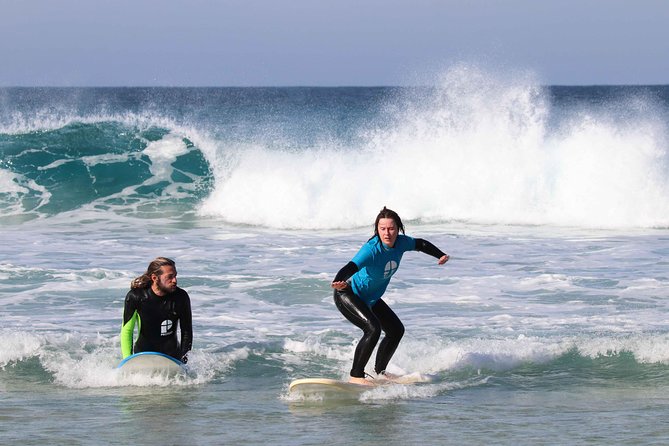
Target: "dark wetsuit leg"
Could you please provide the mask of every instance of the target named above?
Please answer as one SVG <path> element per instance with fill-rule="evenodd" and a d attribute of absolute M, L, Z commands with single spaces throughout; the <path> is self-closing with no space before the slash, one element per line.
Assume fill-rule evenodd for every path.
<path fill-rule="evenodd" d="M 369 307 L 359 298 L 348 289 L 343 291 L 334 290 L 334 300 L 337 307 L 344 317 L 358 327 L 363 330 L 363 336 L 356 347 L 353 364 L 350 374 L 353 377 L 364 377 L 364 369 L 380 337 L 382 329 L 380 322 Z"/>
<path fill-rule="evenodd" d="M 404 333 L 404 327 L 401 321 L 393 311 L 383 300 L 379 300 L 372 308 L 372 311 L 376 316 L 381 324 L 381 327 L 385 335 L 378 348 L 375 366 L 375 371 L 377 374 L 385 371 L 390 360 L 395 352 Z"/>

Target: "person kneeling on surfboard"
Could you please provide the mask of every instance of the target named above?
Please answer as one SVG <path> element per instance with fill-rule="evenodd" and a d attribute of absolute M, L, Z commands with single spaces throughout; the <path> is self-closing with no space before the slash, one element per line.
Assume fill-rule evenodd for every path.
<path fill-rule="evenodd" d="M 381 298 L 385 291 L 392 275 L 396 272 L 404 252 L 414 250 L 426 253 L 438 259 L 438 265 L 444 265 L 450 257 L 428 241 L 404 235 L 404 227 L 398 213 L 384 207 L 377 216 L 374 226 L 374 235 L 360 249 L 353 259 L 338 272 L 331 285 L 334 289 L 334 300 L 337 307 L 344 317 L 363 331 L 363 335 L 356 348 L 349 382 L 365 384 L 365 367 L 383 331 L 385 335 L 378 348 L 375 366 L 375 372 L 379 375 L 393 378 L 386 368 L 404 333 L 404 326 L 397 316 Z"/>
<path fill-rule="evenodd" d="M 123 324 L 121 332 L 121 347 L 123 359 L 135 353 L 149 351 L 163 353 L 186 363 L 188 353 L 192 346 L 192 316 L 189 294 L 177 286 L 177 271 L 173 260 L 163 257 L 158 257 L 150 263 L 145 274 L 134 279 L 131 283 L 131 289 L 126 295 L 124 307 Z M 134 328 L 136 320 L 139 327 L 139 333 L 133 349 L 133 340 Z M 181 344 L 177 337 L 177 322 L 181 333 Z"/>

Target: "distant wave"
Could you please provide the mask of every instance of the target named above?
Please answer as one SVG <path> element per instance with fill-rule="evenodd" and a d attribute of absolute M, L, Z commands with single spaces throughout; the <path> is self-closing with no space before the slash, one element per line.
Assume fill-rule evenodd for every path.
<path fill-rule="evenodd" d="M 20 128 L 11 133 L 0 133 L 0 144 L 3 156 L 0 166 L 0 214 L 5 221 L 18 221 L 54 215 L 86 207 L 103 212 L 110 211 L 138 216 L 162 215 L 168 207 L 173 214 L 192 211 L 195 205 L 210 192 L 212 175 L 206 160 L 201 152 L 188 137 L 163 127 L 125 120 L 116 120 L 112 117 L 82 120 L 73 119 L 59 126 L 48 123 L 42 129 L 35 128 L 22 132 Z"/>
<path fill-rule="evenodd" d="M 634 94 L 613 99 L 600 97 L 595 88 L 589 101 L 577 96 L 559 105 L 533 78 L 499 79 L 469 67 L 459 67 L 446 74 L 438 88 L 409 90 L 385 104 L 386 120 L 364 130 L 364 140 L 354 147 L 338 141 L 327 141 L 306 151 L 268 149 L 261 145 L 240 152 L 231 170 L 217 171 L 214 192 L 202 203 L 201 214 L 221 217 L 232 222 L 283 228 L 328 228 L 366 226 L 383 205 L 396 209 L 407 219 L 425 221 L 619 228 L 669 227 L 669 171 L 667 118 L 669 105 Z M 587 99 L 588 89 L 576 91 Z"/>
<path fill-rule="evenodd" d="M 458 66 L 446 73 L 435 88 L 369 89 L 131 89 L 19 90 L 5 93 L 6 108 L 0 117 L 0 220 L 23 221 L 78 210 L 136 217 L 173 217 L 212 218 L 235 224 L 292 229 L 348 228 L 366 226 L 383 205 L 396 209 L 405 219 L 417 222 L 460 222 L 478 224 L 572 226 L 594 228 L 669 228 L 669 86 L 657 96 L 636 88 L 566 87 L 544 88 L 530 75 L 499 77 L 468 66 Z"/>

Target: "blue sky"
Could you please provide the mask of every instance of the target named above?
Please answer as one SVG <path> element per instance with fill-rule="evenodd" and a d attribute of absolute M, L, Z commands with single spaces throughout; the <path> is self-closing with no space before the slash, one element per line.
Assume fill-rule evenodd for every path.
<path fill-rule="evenodd" d="M 404 85 L 429 84 L 438 74 L 459 63 L 472 63 L 491 71 L 530 71 L 545 85 L 633 84 L 669 84 L 669 0 L 408 0 L 404 1 L 386 0 L 178 0 L 0 0 L 0 86 L 296 86 Z"/>

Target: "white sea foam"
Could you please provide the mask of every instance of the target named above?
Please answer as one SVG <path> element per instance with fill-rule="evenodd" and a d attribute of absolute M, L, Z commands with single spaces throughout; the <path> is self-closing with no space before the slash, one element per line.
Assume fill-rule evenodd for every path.
<path fill-rule="evenodd" d="M 158 141 L 154 141 L 148 144 L 142 152 L 151 159 L 151 164 L 150 169 L 153 176 L 150 184 L 170 179 L 173 170 L 172 163 L 176 161 L 177 157 L 185 154 L 189 151 L 183 139 L 183 136 L 172 134 L 168 134 Z"/>
<path fill-rule="evenodd" d="M 402 103 L 394 118 L 398 124 L 391 129 L 369 129 L 367 142 L 357 147 L 348 147 L 336 142 L 302 151 L 271 149 L 257 146 L 236 151 L 236 163 L 213 164 L 217 182 L 213 193 L 202 205 L 201 214 L 219 216 L 231 222 L 282 228 L 329 228 L 362 226 L 384 205 L 401 210 L 407 219 L 513 224 L 545 224 L 587 227 L 648 227 L 669 225 L 669 181 L 666 124 L 649 104 L 645 113 L 621 117 L 618 107 L 585 113 L 556 110 L 533 79 L 500 80 L 474 69 L 459 67 L 448 73 L 431 96 L 413 98 Z"/>
<path fill-rule="evenodd" d="M 34 212 L 42 206 L 47 204 L 51 198 L 51 194 L 46 188 L 27 178 L 22 175 L 4 169 L 0 169 L 0 198 L 2 198 L 3 206 L 0 210 L 2 216 L 21 215 L 30 212 Z M 27 210 L 23 203 L 23 199 L 30 195 L 34 195 L 38 199 L 35 205 Z"/>
<path fill-rule="evenodd" d="M 18 363 L 29 358 L 38 358 L 39 362 L 46 372 L 52 375 L 57 384 L 70 388 L 89 388 L 139 386 L 143 387 L 180 385 L 187 386 L 204 384 L 226 373 L 236 362 L 246 360 L 250 351 L 245 347 L 223 353 L 209 352 L 196 349 L 189 354 L 191 360 L 186 372 L 175 376 L 169 376 L 162 374 L 123 374 L 116 368 L 121 359 L 117 339 L 98 335 L 92 338 L 75 334 L 48 334 L 38 335 L 23 331 L 2 332 L 5 341 L 0 349 L 0 370 L 9 367 L 18 367 Z"/>
<path fill-rule="evenodd" d="M 4 368 L 10 363 L 23 360 L 30 357 L 36 356 L 43 346 L 45 342 L 41 336 L 23 331 L 3 330 L 0 334 L 3 340 L 2 347 L 0 347 L 0 368 Z"/>
<path fill-rule="evenodd" d="M 669 364 L 669 339 L 666 334 L 639 334 L 635 335 L 607 336 L 571 335 L 556 338 L 519 335 L 515 337 L 493 339 L 485 338 L 448 341 L 441 339 L 432 339 L 430 343 L 412 339 L 403 341 L 389 368 L 390 372 L 401 374 L 416 372 L 432 374 L 463 369 L 481 369 L 497 371 L 511 370 L 523 364 L 546 364 L 572 351 L 584 357 L 594 359 L 619 355 L 623 353 L 631 353 L 637 362 L 649 364 L 658 363 Z"/>
<path fill-rule="evenodd" d="M 355 347 L 354 345 L 333 345 L 328 342 L 323 342 L 319 337 L 310 337 L 303 341 L 288 339 L 284 341 L 284 348 L 286 352 L 305 354 L 316 354 L 324 357 L 328 359 L 334 359 L 344 361 L 349 361 L 352 357 L 353 351 Z"/>
<path fill-rule="evenodd" d="M 607 335 L 603 336 L 596 333 L 579 335 L 566 332 L 565 336 L 528 336 L 520 334 L 501 337 L 499 330 L 494 337 L 478 337 L 453 340 L 440 337 L 408 335 L 402 342 L 388 367 L 389 372 L 400 375 L 418 373 L 432 376 L 464 369 L 499 371 L 511 370 L 525 364 L 547 364 L 570 352 L 577 352 L 580 356 L 594 359 L 631 353 L 639 363 L 669 363 L 669 337 L 665 334 L 642 333 L 638 334 Z M 334 343 L 330 332 L 326 341 L 319 337 L 310 337 L 302 341 L 286 340 L 284 346 L 286 352 L 300 356 L 311 355 L 320 356 L 325 359 L 339 361 L 339 366 L 336 371 L 342 379 L 346 376 L 352 360 L 356 339 L 350 344 L 340 342 Z M 373 359 L 368 366 L 368 372 L 372 373 Z"/>
<path fill-rule="evenodd" d="M 17 175 L 9 170 L 4 169 L 0 169 L 0 193 L 8 194 L 25 193 L 26 189 L 19 184 L 17 180 Z"/>
<path fill-rule="evenodd" d="M 14 113 L 7 122 L 0 123 L 0 133 L 15 135 L 57 130 L 74 123 L 89 124 L 96 124 L 102 122 L 119 122 L 129 126 L 136 126 L 140 128 L 148 128 L 154 126 L 179 131 L 180 127 L 172 119 L 150 111 L 139 113 L 130 112 L 110 113 L 99 112 L 83 115 L 72 110 L 60 110 L 46 109 L 29 114 L 19 113 Z"/>

